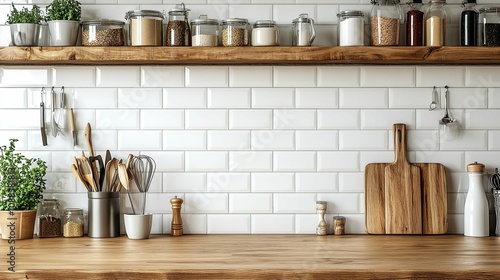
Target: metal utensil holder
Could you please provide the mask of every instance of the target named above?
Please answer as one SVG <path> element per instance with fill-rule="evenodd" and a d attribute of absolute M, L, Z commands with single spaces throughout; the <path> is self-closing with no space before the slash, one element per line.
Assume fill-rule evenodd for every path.
<path fill-rule="evenodd" d="M 496 236 L 500 236 L 500 190 L 493 190 L 494 202 L 496 217 L 496 223 L 495 234 Z"/>
<path fill-rule="evenodd" d="M 116 237 L 120 236 L 120 203 L 119 192 L 88 192 L 88 236 L 91 237 L 101 238 L 110 237 Z"/>

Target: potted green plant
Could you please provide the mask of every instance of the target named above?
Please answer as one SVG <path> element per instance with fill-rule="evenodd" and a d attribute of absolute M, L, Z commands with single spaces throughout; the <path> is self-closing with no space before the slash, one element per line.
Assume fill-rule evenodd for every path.
<path fill-rule="evenodd" d="M 39 28 L 39 25 L 43 18 L 39 6 L 33 5 L 32 9 L 28 11 L 28 8 L 24 7 L 19 11 L 12 2 L 12 8 L 11 13 L 7 15 L 7 19 L 6 23 L 10 25 L 11 37 L 11 41 L 12 45 L 17 46 L 30 46 L 37 45 Z"/>
<path fill-rule="evenodd" d="M 46 182 L 44 178 L 47 168 L 46 162 L 38 158 L 29 158 L 15 151 L 15 143 L 19 140 L 11 138 L 9 146 L 0 146 L 0 227 L 2 235 L 2 239 L 25 239 L 33 237 L 37 209 L 40 201 L 43 197 Z"/>
<path fill-rule="evenodd" d="M 81 17 L 81 3 L 76 0 L 53 0 L 46 8 L 46 18 L 48 23 L 51 36 L 51 44 L 54 46 L 72 46 L 76 45 L 79 29 Z"/>

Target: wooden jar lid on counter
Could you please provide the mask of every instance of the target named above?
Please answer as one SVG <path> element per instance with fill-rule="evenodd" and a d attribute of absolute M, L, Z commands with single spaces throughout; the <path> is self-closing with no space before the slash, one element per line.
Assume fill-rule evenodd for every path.
<path fill-rule="evenodd" d="M 475 162 L 468 165 L 467 166 L 467 171 L 470 172 L 476 172 L 483 173 L 485 168 L 485 165 L 480 163 Z"/>

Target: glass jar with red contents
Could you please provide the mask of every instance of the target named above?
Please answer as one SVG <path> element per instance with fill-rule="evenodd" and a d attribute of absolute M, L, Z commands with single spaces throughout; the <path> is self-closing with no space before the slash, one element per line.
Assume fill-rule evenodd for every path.
<path fill-rule="evenodd" d="M 424 46 L 424 13 L 422 10 L 422 0 L 415 0 L 408 3 L 409 7 L 409 10 L 406 15 L 406 46 Z"/>

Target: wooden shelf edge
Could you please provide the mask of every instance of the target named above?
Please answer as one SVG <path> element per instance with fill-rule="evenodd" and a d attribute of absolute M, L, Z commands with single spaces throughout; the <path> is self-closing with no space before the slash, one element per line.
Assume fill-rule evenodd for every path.
<path fill-rule="evenodd" d="M 331 64 L 364 64 L 387 65 L 425 65 L 432 64 L 455 65 L 493 65 L 500 64 L 500 47 L 380 47 L 367 46 L 359 47 L 328 47 L 324 46 L 302 47 L 165 47 L 94 47 L 73 46 L 69 47 L 0 47 L 0 65 L 7 65 L 248 65 L 291 64 L 308 65 Z"/>

